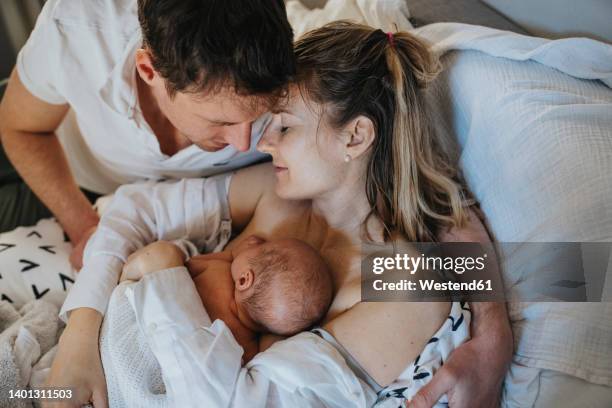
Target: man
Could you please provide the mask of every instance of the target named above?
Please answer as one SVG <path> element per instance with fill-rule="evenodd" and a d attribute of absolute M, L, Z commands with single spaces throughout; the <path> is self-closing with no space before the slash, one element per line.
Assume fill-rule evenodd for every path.
<path fill-rule="evenodd" d="M 255 144 L 265 125 L 265 117 L 261 118 L 274 102 L 295 70 L 292 46 L 293 35 L 282 0 L 108 0 L 100 1 L 48 0 L 27 43 L 20 52 L 0 108 L 0 135 L 4 151 L 0 156 L 0 231 L 35 222 L 40 218 L 52 214 L 58 219 L 75 248 L 74 264 L 78 267 L 82 248 L 99 221 L 88 197 L 112 192 L 119 185 L 140 180 L 204 176 L 246 165 L 263 157 L 255 153 Z M 97 331 L 105 305 L 93 299 L 85 299 L 74 287 L 63 310 L 72 311 L 49 381 L 52 386 L 66 386 L 75 390 L 74 404 L 92 401 L 105 406 L 105 385 L 97 353 L 84 353 L 93 342 L 97 348 Z M 86 328 L 91 328 L 87 335 L 76 336 L 70 328 Z"/>
<path fill-rule="evenodd" d="M 80 190 L 101 194 L 111 193 L 119 185 L 145 179 L 190 177 L 214 174 L 251 163 L 261 157 L 256 154 L 250 139 L 259 137 L 264 120 L 255 121 L 267 109 L 295 69 L 292 48 L 292 31 L 287 20 L 283 1 L 158 1 L 112 0 L 93 2 L 50 0 L 45 6 L 30 39 L 21 51 L 0 109 L 0 133 L 4 150 L 25 184 L 21 183 L 2 152 L 0 158 L 0 232 L 32 223 L 52 212 L 63 226 L 72 243 L 79 248 L 87 239 L 99 220 L 86 196 L 95 197 Z"/>

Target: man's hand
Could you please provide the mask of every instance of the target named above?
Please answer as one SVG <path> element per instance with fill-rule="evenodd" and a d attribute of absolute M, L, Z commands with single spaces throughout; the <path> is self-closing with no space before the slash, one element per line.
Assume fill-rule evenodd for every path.
<path fill-rule="evenodd" d="M 97 228 L 97 224 L 90 227 L 82 234 L 80 239 L 76 242 L 75 242 L 69 259 L 72 266 L 77 272 L 82 268 L 83 264 L 83 255 L 85 247 L 89 239 L 95 232 Z"/>
<path fill-rule="evenodd" d="M 106 384 L 99 353 L 98 340 L 99 329 L 102 319 L 102 315 L 93 309 L 83 308 L 74 310 L 71 315 L 69 322 L 60 339 L 57 353 L 55 357 L 46 383 L 46 387 L 61 388 L 68 388 L 72 390 L 72 398 L 68 401 L 42 403 L 44 408 L 76 408 L 93 401 L 95 408 L 108 408 Z"/>
<path fill-rule="evenodd" d="M 167 269 L 184 265 L 185 259 L 184 253 L 175 245 L 166 241 L 158 241 L 142 248 L 130 255 L 123 269 L 120 281 L 129 280 L 138 281 L 146 274 L 161 270 Z"/>
<path fill-rule="evenodd" d="M 501 387 L 505 375 L 512 357 L 513 349 L 512 333 L 508 321 L 504 304 L 486 303 L 473 303 L 472 339 L 462 345 L 452 352 L 448 360 L 427 385 L 422 388 L 409 403 L 409 408 L 430 408 L 446 393 L 451 408 L 483 408 L 498 407 Z"/>

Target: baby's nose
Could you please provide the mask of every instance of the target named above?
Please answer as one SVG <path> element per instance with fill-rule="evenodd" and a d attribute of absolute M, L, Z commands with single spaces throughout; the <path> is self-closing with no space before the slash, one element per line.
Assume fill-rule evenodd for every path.
<path fill-rule="evenodd" d="M 250 245 L 257 245 L 261 244 L 266 241 L 262 238 L 256 235 L 252 235 L 247 238 L 247 243 Z"/>

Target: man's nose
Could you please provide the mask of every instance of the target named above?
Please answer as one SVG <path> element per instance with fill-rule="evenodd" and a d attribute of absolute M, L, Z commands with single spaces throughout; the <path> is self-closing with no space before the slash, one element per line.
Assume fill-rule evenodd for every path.
<path fill-rule="evenodd" d="M 242 152 L 246 152 L 250 149 L 251 137 L 251 122 L 247 122 L 234 125 L 229 133 L 226 138 L 227 143 L 231 145 L 237 150 Z"/>

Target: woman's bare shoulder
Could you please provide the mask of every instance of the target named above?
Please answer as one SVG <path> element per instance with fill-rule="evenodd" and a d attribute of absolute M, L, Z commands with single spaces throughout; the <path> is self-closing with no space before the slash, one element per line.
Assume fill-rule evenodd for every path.
<path fill-rule="evenodd" d="M 257 164 L 237 170 L 232 179 L 230 189 L 230 194 L 232 193 L 232 189 L 235 191 L 249 190 L 260 195 L 268 189 L 273 188 L 275 177 L 273 166 L 271 162 L 266 162 Z"/>
<path fill-rule="evenodd" d="M 233 176 L 230 185 L 228 196 L 230 211 L 234 226 L 239 229 L 244 228 L 253 216 L 260 200 L 265 195 L 270 193 L 274 188 L 274 172 L 271 163 L 268 162 L 244 168 L 237 171 Z"/>
<path fill-rule="evenodd" d="M 284 219 L 290 219 L 303 212 L 308 206 L 308 202 L 296 200 L 287 200 L 279 197 L 275 192 L 276 176 L 272 164 L 268 162 L 238 170 L 232 179 L 229 191 L 229 201 L 232 223 L 234 231 L 242 231 L 249 223 L 254 222 L 261 228 L 263 224 L 274 224 Z"/>
<path fill-rule="evenodd" d="M 491 238 L 484 224 L 484 214 L 475 206 L 467 208 L 468 222 L 462 228 L 454 227 L 449 230 L 442 230 L 438 235 L 438 240 L 441 242 L 474 242 L 487 243 L 491 242 Z"/>

